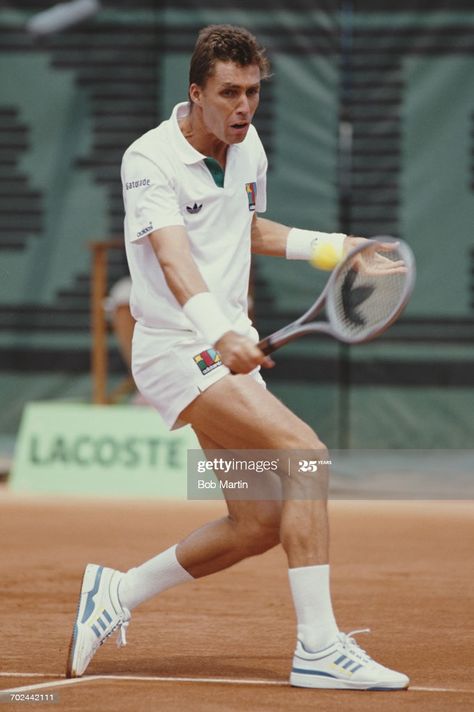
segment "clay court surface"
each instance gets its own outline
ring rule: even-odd
[[[1,709],[97,710],[119,712],[123,710],[226,711],[333,710],[385,710],[445,711],[474,709],[473,565],[474,505],[470,502],[331,502],[334,607],[342,630],[371,627],[371,634],[358,636],[358,642],[379,660],[409,674],[413,683],[407,692],[343,692],[293,689],[287,683],[294,641],[294,620],[283,553],[279,548],[209,578],[168,591],[136,611],[128,631],[128,647],[117,650],[114,637],[97,653],[84,679],[70,682],[64,679],[66,655],[83,567],[89,560],[125,570],[170,545],[190,530],[225,511],[220,503],[115,502],[21,498],[0,492],[0,555],[2,578],[0,597],[0,686],[2,690],[39,686],[29,692],[55,693],[59,704],[22,702],[0,705]]]

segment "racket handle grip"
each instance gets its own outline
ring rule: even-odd
[[[272,343],[271,338],[270,336],[261,340],[257,345],[260,350],[266,355],[268,355],[272,353],[276,350],[276,348]]]

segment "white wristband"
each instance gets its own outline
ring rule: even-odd
[[[191,297],[182,307],[184,313],[199,333],[203,336],[206,341],[213,345],[226,333],[232,330],[232,324],[224,315],[216,299],[212,293],[208,292],[201,292]]]
[[[342,233],[326,233],[296,228],[292,228],[288,234],[286,248],[286,258],[291,259],[310,260],[317,246],[325,244],[330,244],[336,251],[339,261],[343,255],[343,246],[346,235]]]

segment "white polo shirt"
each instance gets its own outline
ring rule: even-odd
[[[135,141],[125,152],[122,164],[122,178],[125,209],[125,239],[128,263],[132,279],[131,308],[134,318],[143,325],[154,328],[195,330],[167,285],[162,270],[147,236],[153,231],[170,226],[183,225],[190,239],[192,255],[210,291],[217,297],[223,311],[238,333],[246,334],[249,330],[247,300],[251,251],[250,238],[252,217],[255,211],[264,212],[266,208],[266,181],[267,159],[256,130],[252,125],[243,143],[228,146],[224,186],[218,187],[204,161],[206,157],[193,148],[183,135],[177,122],[189,113],[189,103],[181,103],[175,107],[170,118]]]

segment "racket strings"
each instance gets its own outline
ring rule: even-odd
[[[391,250],[378,251],[372,246],[361,251],[340,270],[334,283],[331,298],[332,323],[343,339],[351,341],[360,341],[368,338],[386,325],[389,320],[395,317],[403,304],[408,286],[409,276],[404,257],[399,248],[394,246]]]

